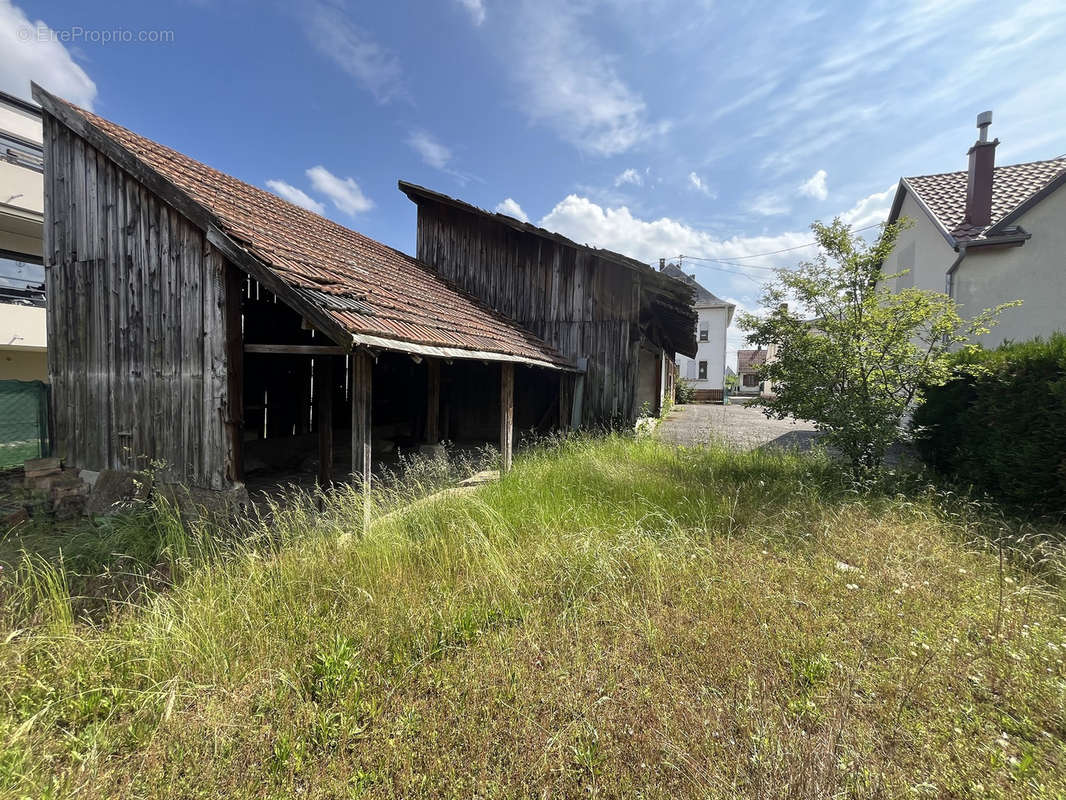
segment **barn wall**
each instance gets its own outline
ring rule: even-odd
[[[227,407],[227,353],[225,341],[225,261],[206,241],[202,232],[102,154],[46,113],[44,117],[45,181],[44,245],[48,299],[49,374],[52,383],[57,447],[69,466],[90,469],[141,469],[155,463],[161,478],[221,490],[235,477],[230,434],[224,419],[237,417]]]
[[[511,228],[455,208],[419,200],[416,256],[435,267],[441,275],[516,321],[572,359],[588,357],[588,370],[584,384],[583,423],[589,424],[617,417],[633,418],[639,341],[640,288],[638,275],[587,252]]]

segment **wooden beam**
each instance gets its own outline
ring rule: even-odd
[[[371,486],[371,423],[372,375],[373,360],[369,353],[359,349],[351,354],[351,378],[350,383],[351,395],[352,431],[352,480],[360,486],[364,495],[365,517],[368,517],[369,503],[369,494]]]
[[[559,372],[558,411],[558,429],[565,432],[571,428],[572,422],[575,378],[573,374]]]
[[[345,355],[345,349],[339,346],[323,345],[298,345],[276,344],[245,344],[244,353],[261,354],[312,355],[326,356],[333,355]]]
[[[242,342],[243,338],[241,318],[242,281],[243,273],[235,266],[226,261],[225,306],[225,331],[228,368],[227,375],[227,400],[224,412],[224,418],[228,439],[228,452],[227,477],[233,482],[244,480],[243,454],[243,398],[244,376]]]
[[[318,484],[323,487],[329,486],[333,479],[333,407],[332,403],[334,386],[333,377],[333,356],[327,355],[314,359],[314,374],[319,457]]]
[[[509,362],[501,363],[501,374],[500,433],[501,467],[503,473],[511,470],[513,453],[514,395],[514,364]]]
[[[427,410],[425,438],[427,444],[436,444],[440,441],[439,430],[440,394],[440,361],[436,359],[427,359]]]

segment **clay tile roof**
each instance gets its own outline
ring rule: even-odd
[[[970,241],[984,237],[999,223],[1006,221],[1013,212],[1051,184],[1066,171],[1066,156],[1050,160],[995,167],[993,173],[993,195],[990,226],[975,226],[965,223],[966,196],[968,175],[967,171],[910,177],[904,179],[942,226],[955,240]]]
[[[441,353],[455,357],[483,357],[475,354],[496,354],[508,360],[572,369],[571,362],[538,337],[438,276],[430,267],[414,258],[190,158],[65,101],[51,97],[74,112],[206,210],[220,229],[263,263],[306,302],[315,304],[358,341],[388,349],[434,348],[460,352]]]
[[[737,350],[738,366],[738,373],[752,370],[756,367],[765,363],[767,350],[759,349],[755,350]]]

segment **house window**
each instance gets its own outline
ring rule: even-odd
[[[699,342],[707,342],[709,339],[709,331],[707,327],[701,327],[699,331]]]
[[[747,373],[743,375],[743,386],[748,387],[754,387],[758,386],[759,382],[757,374],[752,373]]]
[[[708,361],[700,361],[698,367],[698,380],[707,380],[708,365]]]

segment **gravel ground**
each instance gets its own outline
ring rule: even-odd
[[[743,449],[754,449],[764,446],[809,450],[819,435],[811,423],[805,421],[768,419],[759,407],[736,403],[728,405],[692,404],[675,406],[658,427],[656,435],[664,442],[687,446],[705,444],[715,440]]]

